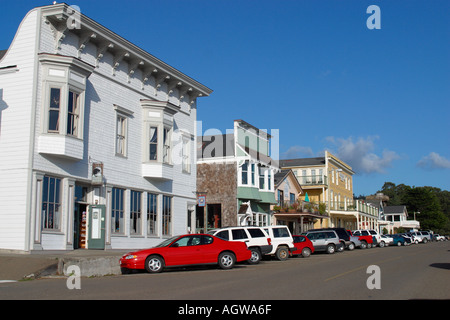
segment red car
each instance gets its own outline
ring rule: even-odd
[[[314,248],[312,243],[306,236],[300,235],[294,235],[293,237],[294,241],[294,245],[296,248],[296,250],[292,252],[292,255],[300,255],[304,257],[308,257],[314,252]]]
[[[231,269],[236,262],[246,261],[251,258],[251,251],[247,249],[247,245],[243,242],[234,242],[228,241],[206,234],[187,234],[173,237],[164,241],[155,247],[125,254],[120,260],[120,266],[123,274],[132,269],[139,269],[146,270],[150,273],[160,273],[165,267],[169,267],[206,264],[217,264],[223,269]]]

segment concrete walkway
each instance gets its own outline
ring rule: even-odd
[[[90,250],[81,249],[72,251],[44,251],[28,253],[9,253],[0,251],[0,282],[10,280],[16,281],[26,279],[33,279],[52,276],[64,276],[68,266],[75,265],[80,267],[81,275],[85,277],[111,275],[120,274],[120,269],[119,260],[122,255],[133,250]]]

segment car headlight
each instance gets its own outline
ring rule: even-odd
[[[137,258],[137,255],[127,255],[125,258],[126,260],[133,259]]]

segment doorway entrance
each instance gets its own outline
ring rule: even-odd
[[[87,208],[87,204],[81,203],[75,203],[74,212],[74,241],[73,245],[74,249],[86,248],[86,224]]]
[[[86,240],[87,230],[87,216],[88,204],[87,200],[88,188],[89,187],[80,185],[75,185],[74,213],[74,218],[73,227],[74,225],[73,248],[76,249],[85,249],[87,244]]]
[[[207,232],[212,229],[222,228],[222,213],[221,204],[209,204],[208,202],[207,206],[203,207],[196,206],[196,232]]]

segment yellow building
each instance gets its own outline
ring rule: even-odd
[[[343,227],[349,229],[357,229],[361,227],[361,221],[366,226],[373,228],[378,227],[378,209],[363,204],[362,202],[353,200],[353,176],[355,173],[350,166],[326,150],[324,157],[294,159],[280,160],[280,167],[283,169],[290,169],[294,172],[304,191],[299,200],[307,201],[318,204],[325,204],[327,215],[330,219],[322,219],[316,222],[314,228],[325,227]]]

